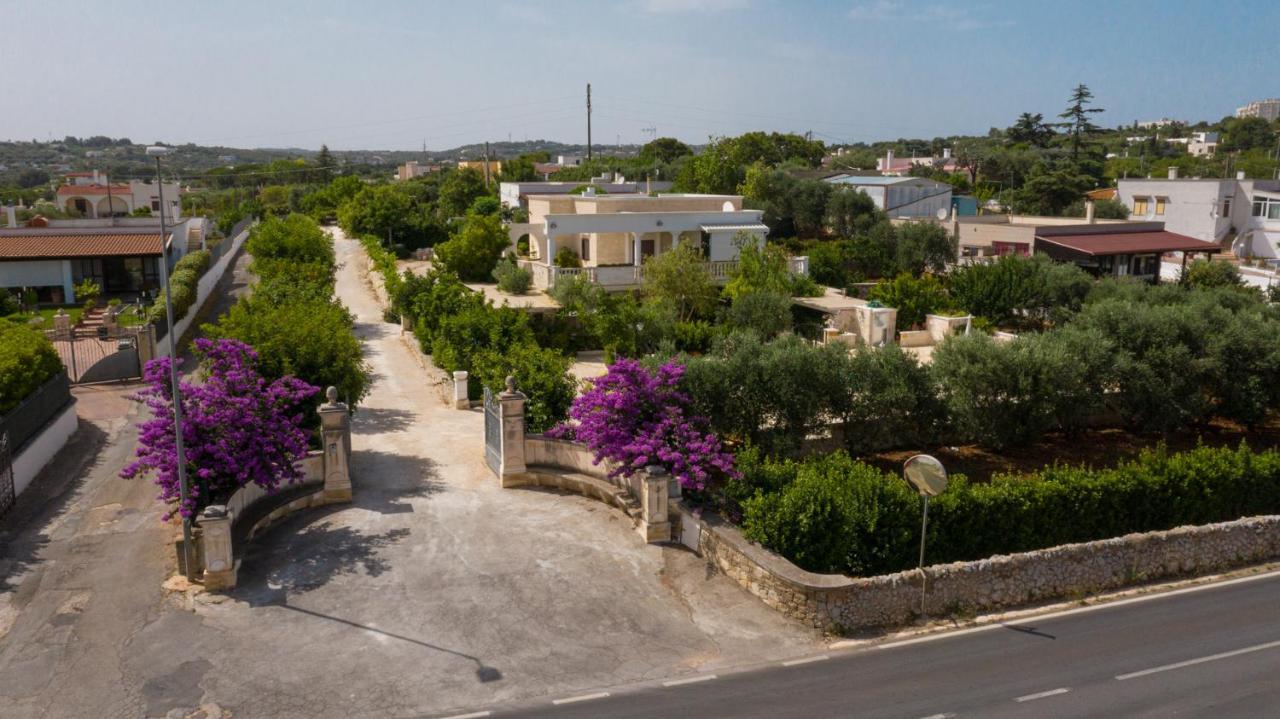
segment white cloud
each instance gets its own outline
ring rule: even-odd
[[[849,19],[870,22],[924,23],[945,25],[955,30],[966,31],[1011,26],[1016,23],[1011,19],[987,17],[981,8],[964,8],[947,5],[910,3],[903,0],[870,0],[855,4],[848,13]]]
[[[699,12],[720,12],[747,8],[750,0],[641,0],[639,6],[642,11],[651,14],[675,14]]]

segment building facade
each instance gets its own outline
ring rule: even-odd
[[[883,210],[891,219],[906,218],[941,218],[950,213],[952,205],[952,187],[948,184],[924,178],[913,177],[837,175],[824,180],[838,186],[862,192],[870,197],[879,209]]]
[[[1131,209],[1131,219],[1161,221],[1172,231],[1205,241],[1217,243],[1241,257],[1280,258],[1280,181],[1247,179],[1239,175],[1235,178],[1179,178],[1172,172],[1168,179],[1121,179],[1117,184],[1119,200]]]
[[[106,175],[96,171],[66,174],[64,184],[58,187],[56,204],[62,211],[85,218],[124,217],[141,208],[147,208],[156,217],[160,213],[160,187],[157,183],[135,180],[125,183],[111,183]],[[172,219],[181,218],[181,187],[175,183],[163,183],[163,189],[166,217]]]
[[[1236,117],[1258,117],[1273,122],[1280,117],[1280,98],[1271,98],[1251,102],[1237,109],[1236,113]]]

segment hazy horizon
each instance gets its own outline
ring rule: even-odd
[[[1011,124],[1021,111],[1057,115],[1075,84],[1087,83],[1106,112],[1095,118],[1104,127],[1158,118],[1216,121],[1250,100],[1280,95],[1280,82],[1259,83],[1273,63],[1280,6],[1255,0],[1213,5],[1194,3],[1126,3],[1089,16],[1062,6],[998,1],[968,5],[888,0],[831,3],[764,0],[625,0],[613,3],[548,2],[537,6],[509,2],[475,5],[389,3],[355,9],[331,2],[252,4],[236,1],[182,8],[122,1],[114,4],[0,2],[11,21],[0,54],[11,111],[0,114],[0,138],[24,140],[96,135],[233,147],[408,151],[445,149],[475,142],[536,139],[585,144],[585,84],[592,83],[594,144],[641,144],[651,137],[646,128],[693,143],[755,129],[806,132],[830,143],[982,133]]]

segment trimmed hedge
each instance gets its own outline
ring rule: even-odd
[[[204,249],[187,254],[177,262],[169,276],[169,286],[172,296],[174,321],[179,322],[197,300],[199,280],[211,265],[211,254]],[[148,322],[161,323],[166,320],[165,294],[163,288],[158,294],[156,300],[148,311]]]
[[[1177,527],[1235,520],[1242,517],[1280,513],[1280,451],[1254,452],[1243,444],[1237,449],[1204,447],[1171,456],[1162,450],[1144,452],[1135,460],[1111,469],[1052,467],[1032,475],[1001,475],[984,484],[969,483],[962,475],[953,476],[947,491],[931,500],[927,558],[934,564],[969,560]],[[921,501],[902,479],[838,454],[802,463],[748,461],[741,464],[744,485],[756,487],[754,496],[744,502],[744,534],[812,571],[867,575],[900,571],[914,567],[918,547]]]
[[[0,414],[6,413],[55,375],[63,371],[64,367],[56,350],[42,332],[21,323],[0,319]]]

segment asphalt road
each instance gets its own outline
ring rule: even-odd
[[[1155,595],[1007,624],[803,657],[736,674],[694,674],[673,681],[548,698],[537,703],[473,712],[463,716],[576,717],[852,717],[917,719],[951,717],[1259,717],[1280,716],[1280,572],[1163,595]]]

